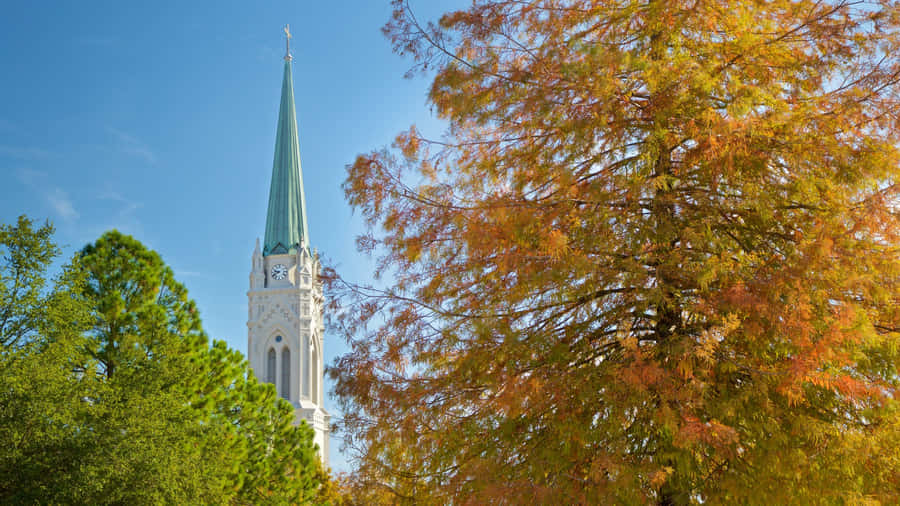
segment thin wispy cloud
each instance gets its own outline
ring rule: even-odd
[[[79,213],[75,209],[71,200],[66,192],[60,188],[53,188],[45,194],[45,197],[56,212],[59,215],[66,221],[74,221],[79,217]]]
[[[173,269],[175,274],[176,278],[201,278],[210,279],[205,273],[197,271],[184,270],[180,269]]]
[[[67,222],[72,222],[78,219],[81,214],[76,210],[72,200],[64,189],[47,182],[50,180],[46,172],[26,168],[22,168],[17,171],[17,176],[21,183],[38,193],[49,205],[60,218]]]
[[[115,148],[119,151],[128,155],[143,159],[149,163],[154,163],[156,160],[156,156],[153,150],[145,143],[136,137],[122,130],[112,127],[107,127],[108,133],[112,136],[115,141]]]
[[[98,204],[104,211],[102,219],[84,228],[81,238],[85,244],[94,240],[105,232],[114,229],[122,233],[139,238],[147,246],[152,248],[152,241],[147,238],[143,224],[135,211],[143,206],[143,203],[129,198],[124,194],[113,188],[110,183],[106,183],[98,192],[92,194],[92,198],[97,201],[105,201],[112,202],[111,206]]]
[[[123,218],[127,215],[131,215],[136,210],[143,207],[143,203],[125,197],[119,192],[108,187],[97,195],[97,199],[116,202],[122,204],[122,206],[118,212],[119,217]]]

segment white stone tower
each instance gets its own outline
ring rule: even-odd
[[[274,384],[279,395],[293,404],[297,424],[302,418],[315,429],[315,442],[319,446],[321,459],[327,466],[329,449],[329,416],[323,407],[323,338],[324,334],[322,286],[319,280],[320,264],[309,244],[291,69],[289,47],[286,55],[264,243],[261,250],[258,238],[252,255],[248,304],[248,353],[250,364],[258,379]]]

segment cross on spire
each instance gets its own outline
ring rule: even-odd
[[[289,61],[293,58],[290,53],[290,40],[292,36],[289,30],[289,24],[286,24],[283,29],[286,37],[286,49],[285,60]]]

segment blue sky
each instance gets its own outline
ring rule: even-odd
[[[393,54],[380,29],[390,14],[389,0],[222,2],[193,1],[4,2],[0,8],[0,220],[7,224],[23,213],[37,220],[49,219],[57,228],[56,238],[68,256],[112,227],[134,236],[161,254],[199,305],[207,333],[246,353],[246,291],[254,238],[263,236],[284,53],[283,24],[291,23],[294,82],[311,243],[349,279],[363,281],[370,277],[372,263],[354,250],[354,237],[362,231],[361,218],[353,215],[340,190],[346,167],[357,154],[387,145],[398,132],[414,124],[426,133],[439,133],[442,125],[431,116],[426,101],[427,80],[402,78],[411,62]],[[419,16],[428,18],[461,1],[416,1]],[[338,336],[326,335],[326,364],[347,349]],[[332,466],[347,469],[337,441],[332,441]],[[325,405],[334,413],[334,403],[329,398]]]

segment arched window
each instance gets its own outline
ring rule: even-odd
[[[304,333],[301,342],[301,361],[300,372],[302,379],[301,381],[302,395],[307,398],[311,398],[310,391],[310,371],[309,358],[310,354],[309,347],[309,338],[308,334]]]
[[[270,348],[267,355],[266,383],[267,382],[274,385],[276,381],[276,352],[274,348]]]
[[[312,360],[310,366],[310,371],[312,378],[312,399],[316,404],[320,403],[319,396],[318,351],[315,347],[313,347],[312,354]]]
[[[282,352],[282,383],[281,394],[284,399],[290,399],[290,382],[291,374],[290,351],[286,346]]]

